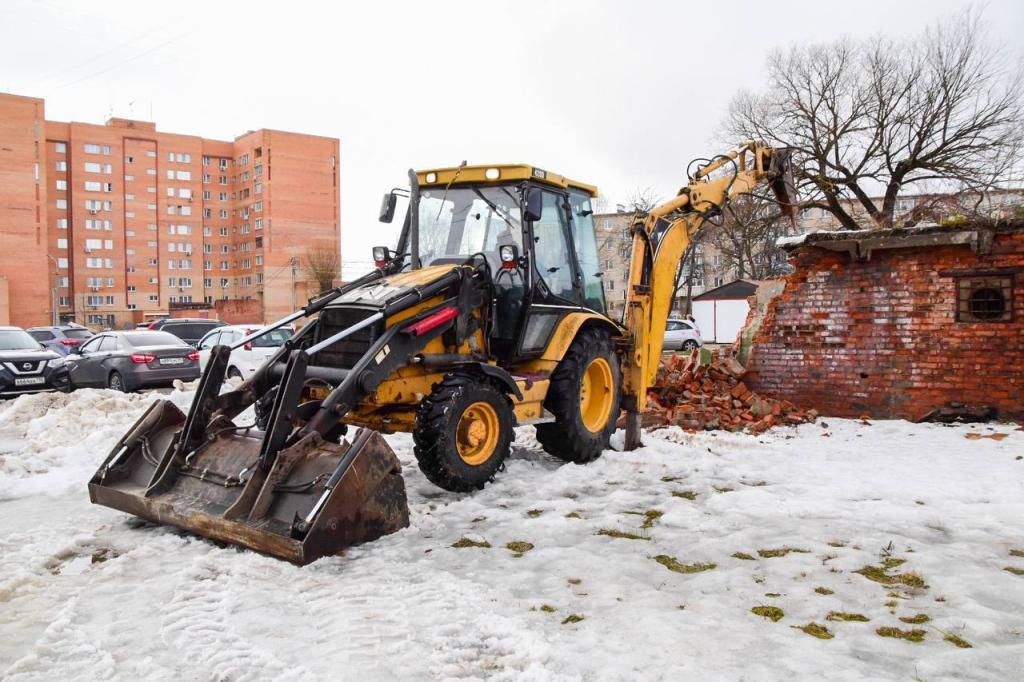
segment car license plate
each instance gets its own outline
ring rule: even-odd
[[[162,358],[158,361],[162,365],[177,365],[184,364],[185,360],[184,358],[176,357],[170,358]]]
[[[30,385],[39,385],[45,383],[45,377],[25,377],[21,378],[15,378],[15,385],[19,386]]]

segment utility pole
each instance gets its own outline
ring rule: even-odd
[[[291,259],[291,311],[295,311],[297,309],[296,294],[296,280],[298,259],[294,255]]]

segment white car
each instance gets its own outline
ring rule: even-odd
[[[701,346],[703,342],[698,329],[694,323],[687,320],[669,318],[667,323],[663,347],[664,351],[675,350],[690,351]]]
[[[293,334],[286,326],[272,331],[232,351],[226,377],[246,379],[250,376],[272,356]],[[198,345],[200,366],[204,372],[209,359],[212,348],[217,345],[230,345],[261,329],[259,325],[235,325],[218,327],[212,330],[203,337]]]

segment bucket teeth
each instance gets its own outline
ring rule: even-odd
[[[381,537],[408,526],[408,508],[400,462],[382,436],[376,432],[360,430],[352,442],[330,443],[313,432],[280,451],[266,472],[259,465],[263,433],[254,429],[223,428],[184,459],[175,456],[175,442],[186,417],[169,401],[157,401],[115,447],[89,483],[90,501],[161,523],[173,525],[211,539],[239,545],[302,565],[350,546]]]

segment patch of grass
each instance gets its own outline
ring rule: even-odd
[[[648,510],[642,513],[645,519],[640,529],[648,529],[652,528],[656,520],[663,516],[664,512],[657,510]]]
[[[761,480],[751,482],[741,481],[742,484],[747,486],[754,487],[762,487],[767,485],[766,481]]]
[[[536,518],[543,514],[545,510],[537,509],[531,509],[526,512],[526,515],[530,518]]]
[[[718,493],[726,493],[734,491],[735,490],[731,487],[726,487],[728,486],[723,487],[713,486],[713,489]]]
[[[1018,549],[1010,549],[1009,551],[1009,555],[1015,557],[1024,557],[1024,550]]]
[[[674,482],[678,481],[682,479],[682,477],[674,476],[665,476],[660,479],[663,482]]]
[[[747,560],[751,561],[755,560],[754,557],[746,553],[737,551],[731,557],[742,560]]]
[[[809,553],[810,550],[787,547],[772,549],[762,549],[757,551],[758,555],[763,558],[773,558],[782,557],[792,552],[795,553]]]
[[[917,625],[925,623],[930,621],[930,617],[926,614],[920,613],[913,616],[908,616],[900,617],[899,620],[904,623]]]
[[[692,501],[696,499],[697,495],[694,491],[674,491],[670,494],[674,497],[686,499]]]
[[[486,517],[482,516],[474,517],[471,521],[471,523],[478,523],[486,520]]]
[[[815,588],[815,592],[822,595],[830,595],[834,594],[834,591],[830,589],[825,587],[820,586]]]
[[[659,555],[652,558],[656,561],[671,571],[684,574],[691,574],[715,569],[718,564],[708,563],[680,564],[674,557],[666,555]]]
[[[1024,576],[1024,569],[1012,566],[1008,566],[1003,569],[1015,575]]]
[[[615,538],[635,540],[642,540],[649,541],[650,538],[630,532],[603,528],[596,531],[595,535],[601,535]]]
[[[828,546],[832,547],[841,548],[846,547],[846,543],[842,541],[832,541],[828,543]]]
[[[894,591],[887,592],[887,596],[897,599],[910,599],[911,597],[904,595]]]
[[[881,627],[876,630],[876,634],[882,637],[886,637],[904,639],[912,642],[919,643],[923,641],[926,634],[926,630],[918,629],[904,630],[894,627]]]
[[[831,639],[835,636],[829,631],[827,627],[813,622],[812,622],[802,626],[791,626],[802,631],[809,635],[822,639]]]
[[[569,578],[568,580],[567,578],[567,583],[571,585],[577,585],[581,584],[582,580],[579,578]]]
[[[892,600],[885,602],[885,606],[891,609],[894,609],[898,607],[899,604],[900,603],[894,600]]]
[[[534,545],[531,543],[524,541],[513,541],[506,544],[506,548],[513,552],[516,558],[523,556],[523,554],[533,549]]]
[[[777,598],[782,596],[781,593],[765,593],[765,596],[771,598]]]
[[[973,648],[971,644],[962,638],[954,634],[950,633],[944,633],[944,641],[950,642],[955,646],[959,648]]]
[[[887,557],[883,560],[882,565],[885,570],[889,570],[898,567],[906,562],[906,560],[893,557]]]
[[[557,611],[556,608],[548,604],[543,604],[540,608],[541,611],[547,613],[553,613]]]
[[[574,511],[569,513],[565,515],[565,518],[580,519],[582,518],[579,513],[578,513]]]
[[[491,548],[490,543],[485,540],[483,541],[476,541],[463,537],[450,546],[454,548]]]
[[[777,622],[785,616],[784,611],[780,608],[772,606],[756,606],[750,609],[752,613],[770,620],[773,622]]]
[[[858,622],[867,622],[871,619],[861,614],[834,611],[830,611],[826,617],[826,620],[835,621]]]
[[[917,573],[911,572],[893,575],[888,574],[886,568],[879,566],[865,566],[860,569],[853,572],[862,575],[868,579],[881,584],[889,586],[900,584],[910,587],[917,588],[923,588],[927,587],[922,577]]]
[[[571,614],[562,621],[562,625],[578,623],[582,621],[586,618],[579,614]]]

